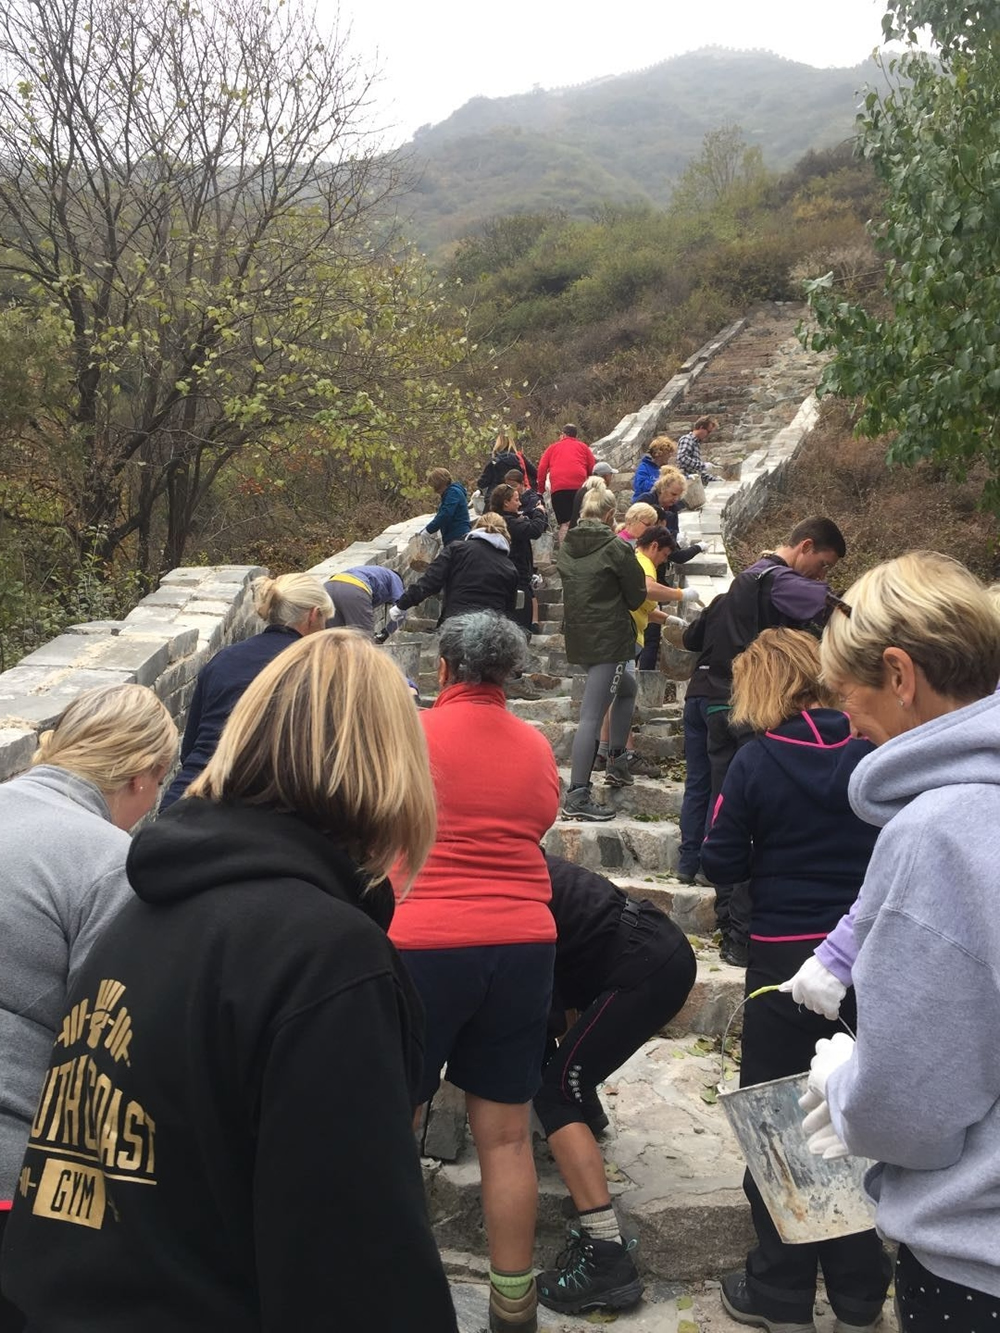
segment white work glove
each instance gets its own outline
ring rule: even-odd
[[[681,590],[681,603],[701,602],[701,596],[699,590],[694,587],[686,587]]]
[[[388,608],[388,618],[394,622],[399,622],[405,618],[406,612],[395,605],[393,605]]]
[[[686,628],[688,623],[682,616],[667,614],[665,620],[665,624],[682,628]]]
[[[847,1033],[836,1033],[832,1039],[823,1038],[818,1041],[810,1069],[807,1090],[799,1100],[800,1107],[807,1113],[803,1121],[803,1129],[808,1137],[808,1147],[812,1154],[831,1160],[850,1155],[848,1149],[833,1127],[826,1095],[826,1084],[831,1073],[852,1057],[855,1042]]]
[[[536,573],[531,576],[530,584],[533,590],[536,590],[541,587],[543,583],[543,579],[541,575]]]
[[[839,1014],[840,1006],[847,989],[832,972],[821,963],[815,955],[811,955],[792,978],[781,984],[779,990],[784,993],[791,993],[794,1002],[831,1020],[835,1020]]]

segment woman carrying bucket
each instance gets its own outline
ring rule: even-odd
[[[858,769],[849,787],[852,808],[881,830],[853,920],[858,950],[852,971],[859,1016],[857,1045],[845,1035],[817,1051],[810,1076],[812,1099],[826,1098],[805,1121],[813,1152],[865,1156],[880,1162],[866,1180],[881,1233],[899,1243],[895,1285],[900,1329],[908,1333],[976,1333],[1000,1327],[1000,981],[1000,698],[1000,621],[983,587],[957,561],[933,552],[913,552],[868,571],[837,604],[822,641],[823,676],[843,699],[855,725],[880,747]]]
[[[734,663],[732,721],[751,727],[759,735],[738,752],[729,770],[701,856],[704,872],[716,883],[750,882],[751,926],[746,994],[789,979],[857,896],[878,832],[852,814],[847,798],[848,782],[857,765],[873,749],[869,742],[852,738],[850,718],[833,707],[833,696],[820,682],[819,644],[806,632],[782,628],[764,631]],[[857,1333],[874,1328],[880,1318],[889,1276],[888,1263],[874,1229],[818,1242],[792,1245],[782,1241],[749,1171],[743,1179],[758,1239],[744,1270],[722,1278],[722,1303],[736,1321],[778,1333],[812,1333],[818,1267],[822,1268],[837,1333]],[[797,1007],[787,995],[771,993],[754,999],[744,1012],[741,1088],[806,1071],[817,1039],[831,1036],[837,1029],[829,1020]],[[854,1025],[851,996],[844,1004],[845,1019]]]

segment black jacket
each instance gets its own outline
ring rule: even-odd
[[[518,573],[519,587],[528,590],[534,569],[532,541],[538,538],[547,530],[547,513],[542,505],[536,505],[524,513],[504,513],[510,539],[510,558]]]
[[[7,1228],[3,1287],[34,1328],[56,1333],[324,1333],[332,1327],[435,1333],[456,1329],[448,1288],[428,1223],[412,1127],[412,1090],[422,1060],[420,1006],[385,929],[392,911],[389,885],[368,896],[353,862],[325,836],[290,813],[187,799],[136,836],[127,869],[136,894],[93,948],[72,986],[17,1197]]]
[[[474,533],[462,541],[451,544],[435,559],[422,576],[409,586],[397,604],[403,611],[413,607],[436,594],[442,592],[442,610],[438,623],[450,617],[472,611],[492,610],[512,618],[515,612],[519,581],[517,570],[507,554],[489,541]]]
[[[251,682],[278,655],[300,639],[298,631],[289,627],[268,625],[260,634],[220,649],[201,669],[193,695],[180,751],[181,766],[161,800],[160,810],[165,809],[182,796],[187,787],[203,770],[214,753],[221,733],[234,707]]]
[[[484,503],[488,506],[490,492],[503,481],[508,471],[517,470],[526,477],[531,487],[535,487],[537,480],[537,467],[521,451],[501,453],[487,463],[477,482],[477,488],[481,493]]]

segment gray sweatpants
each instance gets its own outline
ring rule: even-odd
[[[334,604],[334,615],[327,623],[327,627],[351,627],[360,629],[368,638],[374,634],[373,601],[371,591],[346,582],[331,580],[324,585]]]
[[[574,739],[571,758],[571,787],[589,784],[603,718],[610,705],[609,734],[609,749],[624,750],[627,741],[636,700],[637,682],[629,660],[615,663],[602,663],[589,666],[580,711],[579,725]]]

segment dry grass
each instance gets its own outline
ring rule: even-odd
[[[839,524],[848,544],[848,557],[836,568],[835,583],[844,589],[871,566],[915,548],[932,548],[955,556],[986,583],[1000,577],[999,529],[996,516],[979,508],[983,477],[974,474],[961,484],[948,479],[941,469],[925,463],[912,469],[890,468],[885,463],[887,440],[864,440],[853,437],[854,414],[851,405],[841,400],[825,400],[819,424],[790,468],[784,492],[775,495],[765,511],[729,550],[733,568],[743,568],[765,550],[781,542],[800,519],[812,514],[824,514]]]

